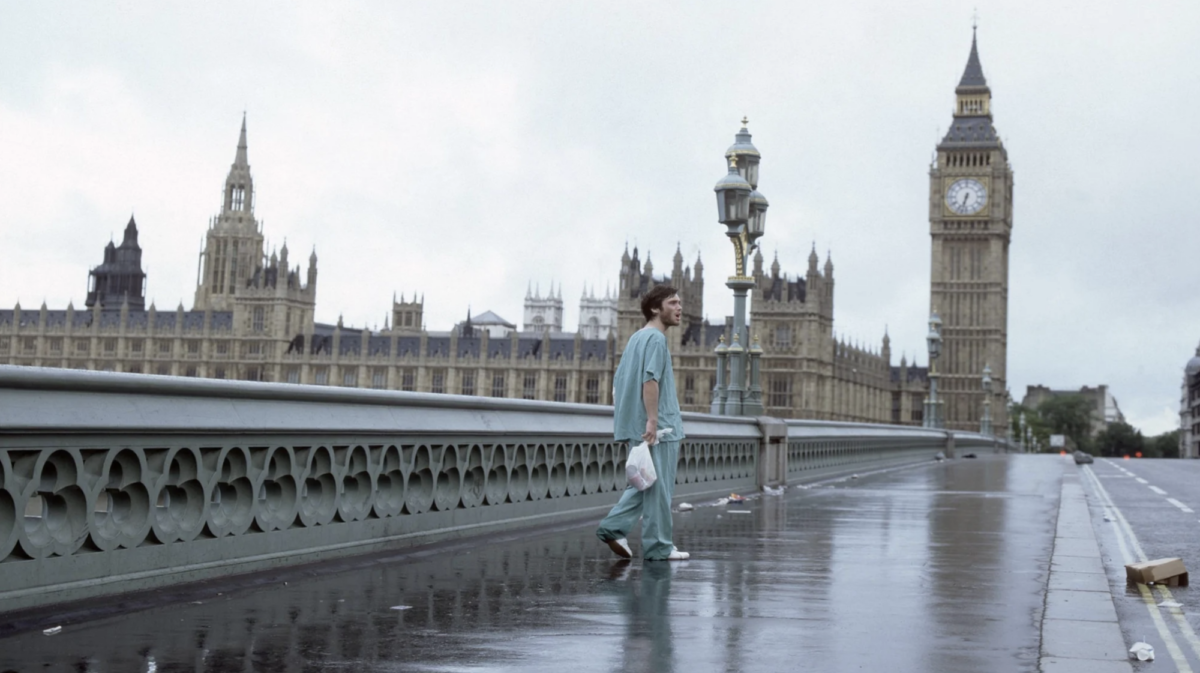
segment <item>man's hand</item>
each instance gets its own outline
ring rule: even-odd
[[[642,439],[650,445],[653,446],[657,443],[657,419],[647,419],[646,430],[642,436]]]

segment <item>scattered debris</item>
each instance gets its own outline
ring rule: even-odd
[[[1104,515],[1104,521],[1107,522],[1113,522],[1116,520],[1110,515]]]
[[[974,453],[968,453],[961,456],[965,459],[976,459],[977,457],[978,456]]]
[[[392,607],[389,609],[399,611],[408,610],[412,608],[412,606],[404,605],[397,605]]]
[[[722,506],[726,505],[729,501],[729,499],[727,498],[721,498],[719,499],[714,502],[715,506]]]
[[[1184,606],[1180,603],[1172,600],[1173,601],[1164,601],[1158,604],[1158,607],[1169,608],[1180,608]]]
[[[729,503],[741,503],[745,502],[746,498],[735,493],[731,493],[726,502]]]
[[[934,458],[935,460],[940,462],[945,460],[945,456],[943,452],[941,451],[940,451],[935,454]]]
[[[742,510],[734,509],[732,510],[727,510],[728,513],[735,514],[751,514],[753,510]]]
[[[1129,653],[1131,659],[1136,659],[1140,661],[1153,661],[1155,657],[1153,647],[1148,643],[1143,641],[1139,641],[1130,648]]]
[[[683,502],[679,504],[678,508],[680,512],[692,511],[695,507],[690,503]]]
[[[1125,565],[1128,581],[1136,583],[1159,583],[1171,586],[1188,586],[1188,572],[1181,559],[1177,557],[1170,557]]]
[[[47,636],[52,636],[57,634],[62,631],[62,626],[56,626],[43,630],[43,634]]]
[[[781,496],[784,492],[784,487],[774,488],[767,486],[763,486],[762,489],[765,494],[773,496]]]

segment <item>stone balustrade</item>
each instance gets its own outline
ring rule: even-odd
[[[0,366],[0,610],[8,611],[503,530],[601,516],[625,486],[624,465],[628,447],[612,440],[611,407],[503,399]],[[677,498],[696,499],[930,459],[937,452],[972,446],[992,451],[993,441],[980,436],[908,427],[721,417],[687,413],[676,488]]]

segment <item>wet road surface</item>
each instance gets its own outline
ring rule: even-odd
[[[771,671],[809,669],[828,671],[1037,671],[1040,625],[1064,461],[1055,456],[987,456],[928,464],[754,499],[744,505],[704,506],[676,516],[676,546],[693,554],[683,563],[621,562],[593,537],[594,522],[559,530],[447,545],[239,582],[212,583],[184,592],[153,594],[136,610],[97,617],[78,611],[55,636],[29,630],[0,639],[0,671],[247,671],[280,672],[339,671]]]
[[[1124,564],[1140,560],[1138,549],[1146,558],[1181,557],[1191,573],[1192,583],[1200,581],[1200,508],[1200,460],[1146,459],[1127,460],[1098,458],[1090,470],[1095,478],[1085,477],[1084,482],[1089,490],[1090,509],[1123,635],[1129,644],[1144,639],[1155,647],[1155,663],[1135,663],[1135,670],[1163,670],[1200,671],[1200,638],[1195,636],[1200,627],[1200,595],[1195,587],[1154,588],[1145,595],[1139,587],[1127,583]],[[1160,605],[1171,602],[1180,604],[1177,609]]]

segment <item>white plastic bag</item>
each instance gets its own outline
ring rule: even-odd
[[[644,491],[652,486],[657,479],[657,475],[650,452],[650,446],[644,441],[633,447],[630,452],[626,465],[627,478],[630,484],[640,491]],[[672,432],[671,428],[663,428],[658,431],[657,436],[660,441],[663,436]]]

